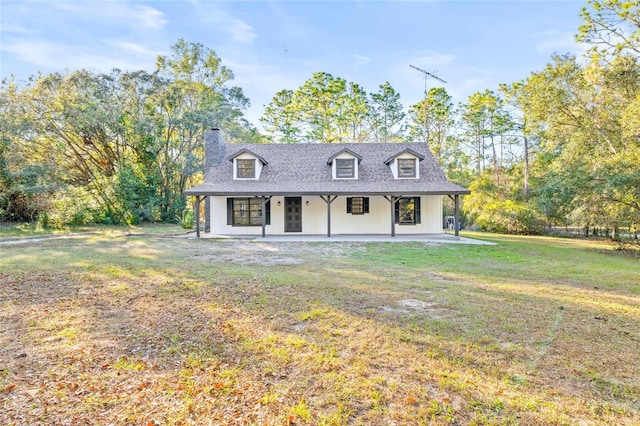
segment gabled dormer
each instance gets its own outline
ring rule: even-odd
[[[233,180],[258,180],[262,170],[268,163],[265,159],[247,149],[242,149],[228,158],[233,164]]]
[[[359,171],[359,164],[363,158],[353,151],[347,148],[346,148],[331,156],[326,163],[332,167],[332,179],[358,179]]]
[[[384,162],[389,166],[395,179],[419,179],[419,162],[424,160],[424,156],[410,149],[406,149],[391,157]]]

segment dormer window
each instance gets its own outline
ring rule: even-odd
[[[359,172],[357,167],[362,159],[362,157],[350,149],[346,148],[331,156],[326,163],[332,167],[332,175],[333,179],[358,179]]]
[[[255,178],[255,167],[256,159],[237,159],[237,177],[240,178],[252,179]]]
[[[416,159],[414,158],[408,159],[402,158],[397,159],[398,165],[398,178],[412,178],[416,177]]]
[[[389,166],[395,179],[420,179],[418,166],[420,161],[424,160],[424,156],[410,149],[406,149],[387,159],[384,163]]]
[[[229,161],[233,162],[233,178],[236,179],[259,180],[263,168],[269,163],[264,158],[246,149],[244,149],[229,157]]]
[[[351,159],[339,158],[335,160],[336,162],[336,178],[355,178],[355,159],[351,158]]]

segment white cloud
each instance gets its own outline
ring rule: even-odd
[[[252,42],[257,36],[253,30],[252,26],[243,21],[236,19],[232,19],[227,22],[227,30],[234,40],[239,42],[248,44]]]
[[[354,58],[356,67],[360,67],[365,65],[369,63],[371,60],[371,58],[357,54],[353,54],[352,57]]]
[[[439,66],[444,66],[449,64],[457,58],[451,54],[445,54],[433,51],[428,51],[426,52],[421,52],[417,53],[413,60],[412,64],[419,67],[424,68],[431,68]]]
[[[139,55],[142,57],[146,56],[151,57],[155,59],[160,52],[150,49],[142,44],[121,40],[115,40],[105,40],[105,44],[109,45],[120,50],[131,52],[133,54]]]
[[[547,54],[558,53],[562,54],[567,52],[579,55],[583,54],[587,50],[587,46],[576,41],[574,37],[574,32],[568,31],[563,32],[555,30],[549,30],[534,35],[541,40],[535,45],[538,52]]]
[[[152,29],[161,29],[169,22],[164,17],[163,13],[156,9],[148,6],[143,6],[138,8],[137,7],[136,15],[137,19],[142,23],[145,28]]]
[[[169,22],[161,11],[153,7],[146,5],[129,4],[125,2],[104,1],[102,2],[86,1],[88,2],[57,2],[53,3],[54,9],[69,14],[61,18],[69,18],[82,21],[97,21],[102,24],[113,25],[121,25],[139,27],[149,30],[160,30]]]
[[[2,25],[2,32],[5,33],[12,33],[25,34],[29,33],[29,30],[20,24],[15,22],[4,22],[3,20]]]
[[[83,68],[105,72],[117,67],[124,70],[154,69],[156,56],[166,50],[165,27],[169,22],[161,11],[153,7],[135,2],[107,1],[76,2],[26,2],[2,4],[2,44],[0,48],[3,58],[2,75],[26,73],[32,74],[38,70],[46,72],[79,69]],[[17,61],[10,60],[9,55],[16,57]]]
[[[252,26],[246,22],[232,16],[227,12],[221,9],[217,4],[211,2],[209,3],[192,3],[196,9],[196,15],[202,23],[213,24],[212,30],[217,30],[227,34],[235,41],[244,44],[251,44],[257,36]]]
[[[306,38],[310,36],[314,29],[314,24],[308,20],[299,13],[293,13],[289,10],[286,2],[272,2],[267,3],[273,16],[274,27],[278,28],[281,33],[286,34],[289,38],[298,40]]]
[[[114,68],[126,70],[152,69],[157,54],[139,45],[118,41],[106,41],[107,49],[103,45],[99,48],[86,46],[65,44],[43,40],[11,40],[3,44],[3,51],[14,54],[22,61],[41,67],[59,70],[72,69],[88,69],[107,72]]]

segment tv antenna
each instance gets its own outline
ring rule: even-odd
[[[410,67],[424,74],[425,76],[425,98],[427,95],[427,78],[430,77],[442,82],[443,83],[447,83],[447,82],[433,74],[415,66],[411,65],[410,66]]]

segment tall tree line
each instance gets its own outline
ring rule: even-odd
[[[617,239],[620,229],[627,229],[636,239],[640,226],[640,30],[640,4],[636,1],[591,0],[582,11],[583,23],[575,39],[592,46],[582,59],[572,55],[554,55],[543,70],[534,72],[526,79],[500,88],[500,95],[509,109],[503,120],[506,126],[506,146],[500,141],[500,149],[515,143],[517,153],[503,170],[498,170],[493,150],[489,156],[492,162],[490,172],[479,173],[469,185],[473,192],[466,200],[465,210],[471,222],[490,230],[521,232],[539,232],[551,225],[579,226],[586,235],[597,230]]]
[[[404,140],[404,124],[405,116],[399,95],[388,82],[380,85],[378,92],[368,94],[360,85],[324,72],[318,72],[295,90],[283,90],[277,93],[267,107],[261,119],[269,139],[274,142],[281,143],[314,142],[330,143],[353,142],[385,142]]]
[[[24,82],[4,80],[0,89],[0,217],[9,220],[40,220],[46,225],[80,224],[92,222],[133,223],[144,221],[176,221],[186,206],[182,191],[202,178],[203,132],[213,123],[223,126],[229,138],[258,141],[262,137],[244,118],[243,112],[249,104],[241,89],[230,85],[234,75],[213,51],[199,44],[179,40],[172,48],[171,55],[158,57],[156,71],[123,72],[117,69],[105,74],[84,70],[35,76]]]

